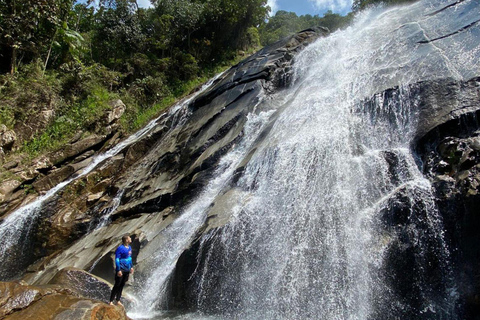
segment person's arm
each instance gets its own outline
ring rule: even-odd
[[[122,273],[120,269],[120,255],[121,255],[120,251],[120,247],[116,249],[115,256],[115,262],[116,270],[115,270],[117,275],[121,277],[122,275]]]

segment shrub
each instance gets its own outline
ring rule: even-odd
[[[192,79],[197,76],[199,71],[199,67],[195,57],[188,53],[178,52],[173,57],[171,72],[171,77],[174,81],[178,80],[183,81],[187,81]]]
[[[135,99],[138,104],[144,108],[155,103],[159,101],[165,97],[171,94],[171,93],[166,83],[165,77],[161,74],[156,77],[151,76],[147,76],[141,79],[136,79],[130,86],[128,91]]]

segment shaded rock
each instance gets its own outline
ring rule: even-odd
[[[61,182],[65,180],[69,177],[75,172],[75,168],[70,165],[61,168],[57,170],[51,172],[50,174],[39,180],[34,182],[33,185],[36,191],[39,192],[46,191],[54,187]]]
[[[480,99],[480,78],[476,77],[466,81],[457,81],[450,79],[422,82],[415,85],[420,94],[419,109],[419,122],[417,131],[416,140],[421,139],[435,134],[442,135],[441,131],[450,131],[452,133],[458,132],[463,127],[473,125],[473,123],[466,122],[458,126],[458,122],[464,115],[473,114],[479,111],[480,107],[479,103]]]
[[[0,146],[4,151],[8,151],[12,150],[14,144],[17,140],[17,137],[15,131],[11,130],[6,130],[2,132],[2,130],[0,130]]]
[[[120,142],[121,136],[122,138],[122,133],[120,132],[116,132],[103,146],[99,151],[100,152],[104,152],[109,149],[113,147]]]
[[[19,162],[18,160],[12,160],[10,161],[9,161],[4,164],[3,163],[3,168],[7,170],[13,169],[14,168],[18,166]]]
[[[106,302],[108,302],[110,297],[111,285],[104,280],[93,275],[83,270],[75,268],[64,268],[58,272],[52,280],[50,280],[49,284],[55,284],[61,287],[67,288],[81,296]]]
[[[21,182],[20,182],[16,180],[8,180],[1,183],[0,184],[0,201],[4,201],[7,196],[8,196],[14,191],[21,185]]]
[[[93,150],[89,150],[77,157],[71,162],[75,163],[82,162],[87,159],[95,155],[96,152]]]
[[[93,148],[97,147],[105,141],[107,137],[102,135],[91,135],[87,137],[72,144],[67,146],[63,149],[55,152],[49,156],[51,161],[55,166],[86,151]]]
[[[125,104],[120,99],[110,102],[110,104],[111,108],[112,106],[112,111],[107,112],[107,123],[110,124],[113,122],[117,121],[124,113],[126,109],[126,108]]]

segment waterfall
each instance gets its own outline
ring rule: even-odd
[[[212,180],[193,203],[187,207],[173,223],[160,233],[162,244],[145,264],[149,266],[148,270],[144,273],[148,275],[145,279],[139,280],[136,284],[137,299],[135,308],[128,315],[135,318],[148,317],[155,314],[155,310],[165,302],[162,298],[167,296],[168,284],[169,277],[183,251],[187,248],[205,221],[207,210],[217,195],[225,189],[238,165],[250,151],[251,146],[267,123],[272,112],[261,112],[257,115],[253,114],[249,115],[245,128],[245,137],[237,146],[234,151],[229,153],[222,158]]]
[[[260,142],[235,186],[241,192],[234,194],[226,226],[212,230],[201,238],[198,251],[197,268],[190,278],[186,294],[195,301],[189,307],[198,311],[198,317],[208,315],[233,319],[456,319],[457,294],[452,275],[449,245],[445,239],[442,218],[438,212],[430,182],[420,173],[418,160],[410,148],[418,119],[418,100],[414,88],[419,81],[448,78],[467,80],[477,68],[478,41],[472,33],[460,32],[447,39],[448,30],[461,29],[456,20],[462,14],[467,21],[478,19],[478,3],[465,1],[440,12],[445,5],[440,1],[424,1],[408,6],[386,9],[377,8],[359,14],[353,26],[312,43],[294,59],[295,79],[291,87],[272,96],[283,103],[276,108],[272,126]],[[164,232],[168,245],[158,249],[161,253],[154,260],[156,265],[149,273],[144,286],[138,289],[147,309],[166,298],[165,283],[174,268],[182,247],[186,248],[205,217],[205,211],[224,185],[229,170],[223,169],[205,190],[184,212],[171,229]],[[393,87],[399,88],[393,94],[378,93]],[[240,146],[232,148],[232,154],[244,150]]]
[[[74,175],[66,181],[62,182],[41,196],[11,213],[4,219],[0,222],[0,233],[2,236],[0,239],[0,256],[11,256],[16,257],[4,261],[0,270],[0,279],[7,279],[14,276],[30,263],[32,262],[28,254],[31,254],[34,249],[30,241],[30,237],[32,228],[38,221],[42,212],[42,208],[69,184],[85,176],[93,170],[100,164],[114,156],[132,144],[138,141],[145,136],[160,123],[168,118],[172,118],[172,127],[182,124],[187,108],[188,104],[200,94],[208,89],[223,73],[220,73],[206,83],[194,95],[182,100],[178,103],[168,112],[149,122],[146,126],[111,149],[95,157],[90,164],[79,173]],[[116,208],[120,202],[122,193],[119,193],[119,198],[114,200],[113,207]],[[101,222],[102,226],[114,210],[110,210]]]

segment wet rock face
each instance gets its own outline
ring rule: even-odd
[[[474,315],[480,314],[480,303],[477,298],[480,291],[480,262],[478,258],[480,254],[480,249],[477,245],[480,241],[480,216],[478,212],[478,203],[480,203],[480,157],[476,143],[479,138],[479,132],[466,133],[460,136],[449,135],[445,136],[438,136],[424,145],[425,151],[422,157],[425,173],[433,183],[438,202],[438,207],[443,217],[448,238],[452,248],[458,248],[452,251],[456,267],[455,275],[459,290],[465,305],[466,317],[470,319]]]
[[[449,117],[432,128],[417,140],[414,146],[421,159],[423,172],[432,182],[437,200],[437,205],[442,217],[446,232],[445,236],[450,246],[455,268],[454,273],[465,318],[472,319],[480,315],[480,302],[478,298],[480,291],[480,262],[478,258],[480,254],[480,248],[478,244],[480,240],[480,216],[478,212],[478,204],[480,200],[480,135],[478,117],[480,113],[480,86],[478,77],[467,82],[456,84],[457,91],[447,90],[437,93],[437,96],[446,95],[446,101],[437,98],[439,105],[449,102],[452,95],[462,97],[455,104],[457,110],[449,110]]]
[[[109,301],[111,285],[104,280],[93,275],[83,270],[74,268],[64,268],[58,272],[52,280],[50,280],[49,284],[54,284],[63,288],[67,288],[81,296],[106,302]]]
[[[401,101],[408,101],[412,113],[411,122],[416,128],[411,147],[418,156],[418,165],[426,177],[431,181],[436,199],[435,205],[439,212],[439,220],[445,232],[443,240],[453,260],[453,283],[457,286],[459,297],[458,312],[469,320],[480,315],[480,304],[478,298],[480,291],[480,263],[478,259],[480,252],[478,244],[480,240],[480,217],[478,210],[480,183],[480,124],[477,120],[480,114],[480,78],[476,77],[466,81],[457,81],[450,79],[443,79],[416,83],[403,88],[393,88],[378,94],[361,104],[353,112],[368,112],[374,117],[381,117],[394,123],[389,109],[402,107]],[[421,194],[412,194],[412,190],[401,188],[391,197],[381,213],[381,227],[391,240],[386,252],[385,263],[385,270],[381,271],[390,287],[406,308],[399,309],[406,319],[412,318],[424,307],[413,297],[431,295],[431,302],[436,300],[435,292],[446,291],[447,275],[441,272],[444,258],[435,254],[442,243],[431,240],[421,245],[422,239],[440,239],[425,225],[427,208],[422,207]],[[415,287],[414,283],[423,283],[432,288],[431,292],[419,291],[420,287]],[[385,157],[394,169],[396,161],[394,155],[386,154]],[[425,319],[435,319],[435,314],[424,313]],[[379,97],[384,100],[383,106],[376,103]],[[420,234],[412,234],[410,230],[420,230]],[[390,172],[392,179],[395,179],[395,172]],[[419,245],[423,247],[422,251],[417,250]],[[383,306],[375,306],[381,310]]]
[[[220,77],[210,89],[199,96],[189,105],[189,116],[181,126],[174,127],[160,139],[136,165],[131,174],[122,178],[117,189],[126,188],[118,214],[126,217],[139,212],[156,212],[170,206],[178,206],[185,202],[205,184],[221,156],[227,152],[242,135],[247,114],[253,110],[262,92],[277,89],[289,84],[281,79],[292,62],[294,54],[320,36],[326,35],[326,30],[307,30],[260,51],[233,67]]]

